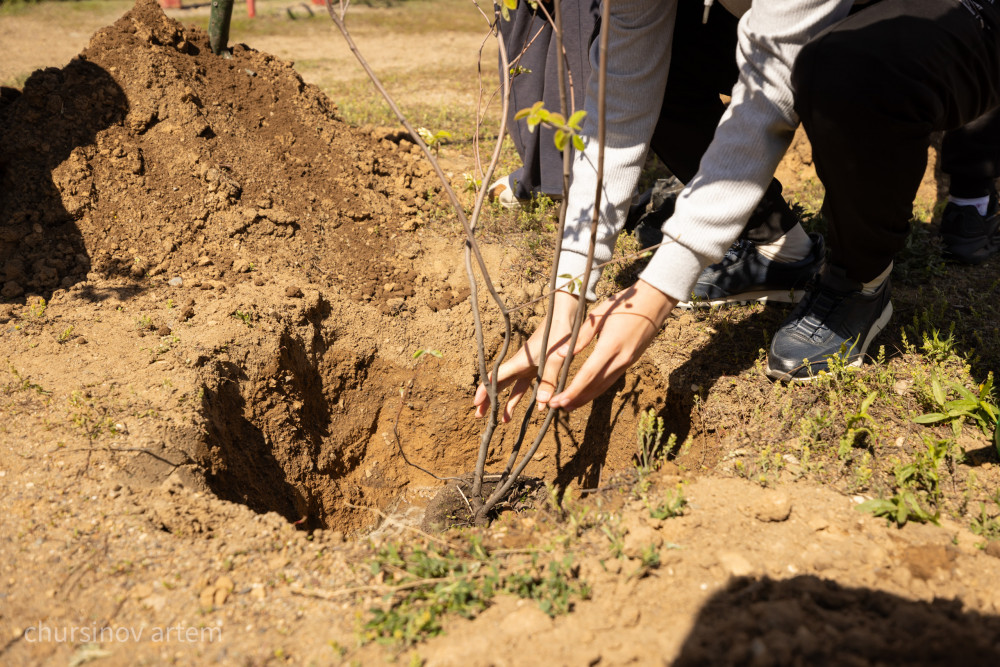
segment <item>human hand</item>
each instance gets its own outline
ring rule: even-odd
[[[584,350],[596,335],[600,335],[593,351],[573,379],[569,387],[548,401],[549,407],[571,410],[587,403],[603,393],[640,357],[659,330],[667,315],[678,302],[640,279],[636,284],[620,292],[596,308],[584,321],[578,337],[575,353]],[[566,355],[568,346],[562,346],[553,356],[559,359],[559,366]]]
[[[555,353],[558,349],[567,347],[578,303],[578,297],[559,290],[555,296],[555,303],[552,315],[553,319],[548,342],[548,352],[542,380],[536,399],[540,410],[546,404],[554,391],[562,361],[566,355],[565,349],[561,356]],[[541,356],[544,328],[539,328],[510,360],[502,364],[498,370],[498,393],[510,384],[514,385],[505,405],[501,419],[505,423],[510,421],[513,410],[530,387],[537,374],[538,361]],[[478,387],[474,400],[476,417],[483,417],[488,413],[490,401],[486,386],[482,384]]]

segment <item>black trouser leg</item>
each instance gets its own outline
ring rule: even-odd
[[[726,11],[711,12],[708,24],[702,24],[703,5],[697,1],[679,2],[673,40],[671,66],[658,122],[651,143],[651,148],[677,178],[687,184],[697,172],[700,161],[711,141],[725,108],[719,96],[730,93],[739,76],[735,58],[737,43],[737,19]],[[782,188],[778,181],[773,180],[760,205],[747,224],[744,235],[757,243],[766,243],[776,240],[798,222],[781,195]]]
[[[963,127],[946,133],[942,144],[941,157],[941,169],[950,176],[949,194],[957,197],[974,198],[986,196],[991,193],[996,179],[1000,174],[1000,109],[996,109]]]
[[[980,13],[955,0],[883,0],[821,33],[800,52],[793,74],[797,110],[811,142],[817,173],[827,189],[823,209],[830,225],[831,262],[845,269],[849,278],[865,282],[878,276],[903,246],[909,227],[913,201],[924,171],[931,132],[957,129],[990,111],[1000,103],[1000,70],[997,39],[1000,34],[1000,13],[990,0],[978,0],[984,9]]]

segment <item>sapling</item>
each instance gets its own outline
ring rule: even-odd
[[[482,496],[487,454],[498,423],[499,406],[497,376],[500,365],[508,353],[512,337],[511,311],[497,292],[482,256],[474,232],[488,194],[486,184],[491,182],[500,157],[510,100],[510,76],[500,77],[501,120],[490,161],[482,177],[469,179],[478,186],[472,212],[468,217],[431,149],[440,143],[442,132],[432,136],[425,128],[413,129],[355,44],[345,23],[349,0],[339,0],[337,8],[327,0],[328,13],[370,79],[432,166],[465,232],[465,266],[469,283],[479,374],[487,389],[490,405],[474,470],[469,499],[475,523],[485,523],[490,512],[507,494],[537,450],[557,411],[550,408],[527,452],[518,460],[545,364],[558,278],[554,264],[549,278],[548,304],[536,381],[509,458],[492,493],[484,500]],[[569,76],[562,39],[562,17],[560,3],[555,2],[553,17],[542,3],[536,5],[551,23],[556,42],[560,103],[560,112],[553,112],[536,105],[517,114],[528,118],[532,128],[544,124],[556,130],[556,145],[563,153],[563,197],[560,205],[555,253],[559,254],[566,215],[570,168],[569,143],[580,151],[584,144],[579,135],[584,112],[569,113],[567,88]],[[607,68],[607,34],[604,30],[601,37],[601,54],[599,70],[597,183],[586,266],[583,276],[589,277],[594,261],[597,227],[602,195],[605,127],[604,115]],[[504,325],[503,341],[491,368],[487,369],[482,323],[474,265],[478,269],[485,287],[500,312]],[[555,391],[564,389],[587,304],[585,298],[580,298],[566,355]],[[501,0],[488,15],[476,2],[476,6],[489,23],[491,36],[498,35],[498,21],[508,19],[510,10],[517,8],[517,0]],[[501,72],[514,73],[503,40],[497,39]],[[587,279],[574,281],[573,291],[587,292]],[[609,20],[609,3],[604,3],[602,12],[605,25]],[[477,166],[481,170],[476,143]]]

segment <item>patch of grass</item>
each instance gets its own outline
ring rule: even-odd
[[[42,297],[32,297],[27,302],[26,306],[27,314],[30,318],[41,319],[45,317],[47,306],[46,300]]]
[[[506,593],[537,601],[540,609],[551,616],[569,613],[575,600],[589,597],[589,587],[580,578],[570,556],[543,562],[537,552],[526,562],[503,565],[499,557],[491,555],[483,546],[480,539],[473,537],[460,549],[433,544],[428,546],[391,544],[380,549],[370,564],[371,574],[381,580],[388,591],[382,605],[371,609],[369,618],[360,625],[359,636],[363,643],[372,641],[407,646],[442,633],[444,618],[449,615],[472,618],[485,609],[498,593]]]
[[[953,439],[940,440],[924,435],[925,450],[917,452],[910,462],[897,461],[894,470],[897,492],[888,498],[878,498],[867,501],[858,506],[858,510],[885,517],[901,527],[909,521],[937,523],[941,513],[942,490],[941,486],[942,466],[946,464],[953,470],[955,462],[961,460],[962,453]]]
[[[935,375],[931,379],[931,394],[937,411],[919,415],[912,420],[919,424],[950,424],[956,439],[961,433],[961,425],[964,418],[974,422],[984,434],[992,434],[1000,454],[1000,434],[997,429],[998,416],[1000,409],[994,401],[993,378],[992,372],[985,381],[979,385],[975,393],[967,389],[959,382],[949,382],[943,385]]]
[[[661,498],[658,503],[654,504],[647,498],[646,503],[651,518],[663,520],[680,516],[684,514],[687,507],[687,500],[684,495],[682,485],[678,484],[678,486],[673,490],[668,489],[664,491]]]
[[[996,491],[990,500],[993,510],[992,512],[987,512],[987,506],[985,502],[979,502],[979,515],[974,515],[970,524],[970,529],[973,534],[983,538],[986,542],[1000,539],[1000,491]]]
[[[925,284],[933,280],[946,276],[947,272],[944,261],[941,256],[940,245],[927,224],[919,220],[910,220],[911,232],[906,238],[903,250],[897,254],[894,261],[893,278],[902,284],[917,285]]]
[[[43,396],[50,396],[52,392],[45,389],[37,383],[32,381],[29,377],[20,373],[13,365],[9,364],[8,369],[9,374],[14,378],[14,382],[10,382],[5,386],[4,391],[8,395],[16,391],[31,391]]]

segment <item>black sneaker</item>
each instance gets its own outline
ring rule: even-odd
[[[642,248],[647,248],[660,244],[663,236],[662,229],[663,223],[673,215],[676,199],[685,186],[674,175],[668,178],[657,180],[652,189],[645,192],[632,204],[626,221],[625,230],[634,232]]]
[[[705,307],[730,303],[745,303],[751,301],[796,303],[802,298],[804,288],[822,266],[825,252],[822,235],[811,233],[812,248],[806,257],[796,262],[785,263],[770,260],[760,254],[753,242],[743,239],[733,245],[721,262],[706,267],[702,272],[693,290],[691,301],[678,304],[680,308]]]
[[[892,314],[890,277],[886,279],[879,289],[872,295],[861,294],[862,285],[845,277],[841,271],[827,266],[808,289],[806,295],[775,335],[768,352],[767,375],[775,380],[800,382],[811,380],[818,372],[827,370],[830,357],[842,356],[847,363],[859,367],[871,342],[886,325]]]
[[[991,197],[990,212],[985,216],[981,216],[975,206],[961,206],[949,202],[943,212],[940,231],[944,247],[943,255],[945,259],[973,265],[980,264],[1000,250],[1000,235],[997,230],[1000,226],[1000,217],[996,212],[996,200]]]

